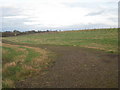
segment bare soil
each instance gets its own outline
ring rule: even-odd
[[[57,54],[57,56],[55,59],[55,64],[51,67],[45,71],[36,75],[32,77],[30,77],[23,81],[19,81],[16,85],[17,88],[117,88],[118,86],[118,56],[117,54],[109,53],[105,53],[107,52],[91,49],[83,48],[71,46],[59,46],[46,45],[42,46],[39,46],[45,49],[51,50]]]

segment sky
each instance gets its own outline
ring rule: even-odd
[[[101,28],[111,28],[118,27],[118,1],[120,0],[0,0],[0,30],[5,31],[10,31],[17,30],[21,31],[36,30],[78,30],[82,29]]]

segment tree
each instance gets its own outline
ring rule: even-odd
[[[20,31],[16,30],[13,31],[15,36],[20,34]]]

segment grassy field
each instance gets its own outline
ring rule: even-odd
[[[15,87],[15,83],[20,80],[24,80],[27,77],[33,75],[33,73],[36,73],[48,67],[52,61],[50,60],[53,60],[49,58],[50,56],[50,52],[43,49],[35,47],[30,47],[29,44],[34,46],[45,45],[43,44],[52,45],[57,45],[74,46],[78,46],[88,48],[92,48],[106,51],[112,53],[117,53],[118,47],[118,30],[116,29],[98,29],[96,30],[91,30],[73,31],[56,32],[40,33],[28,35],[25,35],[13,37],[6,37],[2,38],[3,42],[5,41],[8,42],[13,42],[14,44],[18,44],[20,45],[15,45],[11,44],[3,43],[3,45],[1,46],[3,50],[2,51],[2,59],[3,67],[2,65],[3,71],[3,87]]]
[[[33,44],[38,45],[42,44],[55,45],[65,45],[78,46],[82,47],[93,48],[107,51],[108,52],[117,52],[118,48],[117,50],[118,44],[118,29],[99,29],[95,30],[91,30],[73,31],[57,32],[53,33],[48,33],[34,34],[21,36],[13,37],[6,37],[2,39],[4,40],[11,41],[16,43],[23,44]]]
[[[52,59],[49,58],[50,56],[49,52],[40,48],[37,48],[25,46],[16,45],[4,44],[3,42],[2,51],[2,61],[3,67],[2,65],[2,70],[3,74],[2,72],[3,78],[2,76],[3,81],[2,82],[3,88],[11,88],[15,87],[15,83],[18,81],[23,80],[27,77],[32,76],[30,75],[35,75],[33,74],[39,72],[44,69],[45,70],[50,64],[52,60]]]

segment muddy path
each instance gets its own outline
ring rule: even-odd
[[[42,74],[39,74],[33,77],[29,78],[24,81],[18,82],[16,85],[17,88],[117,88],[118,86],[118,61],[117,56],[116,54],[108,53],[104,53],[106,52],[96,50],[83,48],[70,46],[50,46],[47,45],[43,46],[39,46],[41,47],[52,51],[56,53],[57,55],[56,61],[53,67],[49,68],[48,71]]]

